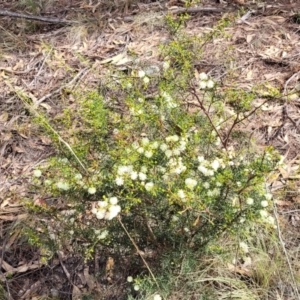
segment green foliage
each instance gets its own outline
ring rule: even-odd
[[[81,252],[88,260],[96,248],[124,255],[136,249],[156,249],[157,266],[174,266],[175,271],[181,263],[183,253],[199,253],[210,242],[226,231],[236,232],[249,221],[264,222],[274,226],[274,220],[265,209],[271,198],[265,187],[265,176],[275,167],[278,158],[271,148],[260,153],[252,147],[250,141],[243,136],[244,142],[240,142],[240,131],[234,127],[251,112],[254,95],[240,91],[219,92],[215,82],[205,73],[195,74],[193,63],[201,54],[196,46],[203,40],[192,38],[182,38],[178,36],[163,49],[163,68],[158,76],[151,77],[143,70],[133,70],[129,75],[113,70],[110,78],[105,83],[107,93],[85,92],[73,96],[77,98],[76,108],[67,109],[50,124],[43,116],[40,123],[59,147],[65,141],[58,155],[34,173],[33,186],[40,194],[55,196],[58,200],[40,208],[42,213],[51,215],[51,222],[39,228],[41,236],[50,237],[51,249],[64,247],[64,244],[72,244],[73,252]],[[198,109],[189,110],[189,102]],[[232,107],[230,114],[226,108],[227,103]],[[32,240],[35,244],[43,243],[39,240]]]

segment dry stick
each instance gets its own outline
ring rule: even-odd
[[[131,242],[133,244],[137,251],[144,263],[153,279],[159,289],[160,289],[160,287],[155,277],[148,264],[144,258],[142,254],[140,249],[138,247],[133,239],[125,227],[121,220],[121,218],[122,217],[118,216],[118,220],[124,230]]]
[[[172,10],[171,8],[169,11],[171,13],[177,14],[184,13],[191,13],[208,12],[224,12],[224,9],[217,8],[211,7],[194,7],[190,8],[180,8]]]
[[[7,16],[15,18],[21,18],[26,19],[35,20],[43,22],[53,23],[72,24],[79,23],[78,21],[61,19],[57,18],[51,18],[39,16],[23,14],[13,12],[5,10],[0,10],[0,16]]]
[[[300,297],[298,289],[297,284],[292,267],[289,257],[289,256],[285,247],[285,243],[282,237],[278,216],[278,214],[275,202],[273,200],[273,210],[276,222],[278,235],[280,243],[287,261],[290,274],[292,281],[294,286],[293,287],[298,300],[300,300]]]

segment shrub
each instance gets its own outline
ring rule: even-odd
[[[74,252],[81,253],[88,259],[96,247],[124,255],[136,248],[154,250],[158,263],[161,256],[173,255],[175,259],[184,251],[198,251],[225,231],[234,232],[249,220],[264,221],[274,226],[274,220],[265,209],[271,198],[266,190],[264,177],[275,167],[277,157],[270,148],[260,152],[251,146],[251,141],[239,126],[253,111],[251,104],[253,95],[232,90],[225,93],[219,90],[216,82],[205,73],[195,73],[193,62],[198,58],[195,44],[202,42],[192,38],[183,38],[178,35],[163,51],[163,62],[159,74],[153,74],[150,68],[136,69],[126,74],[113,69],[99,91],[87,91],[74,95],[77,100],[75,109],[67,109],[50,122],[40,115],[39,122],[52,137],[59,150],[58,154],[34,172],[33,186],[40,194],[55,197],[53,203],[39,204],[39,208],[31,204],[30,208],[41,214],[51,214],[49,220],[40,224],[35,242],[53,250],[70,243]],[[49,245],[45,237],[50,236]],[[228,110],[227,103],[232,106]]]

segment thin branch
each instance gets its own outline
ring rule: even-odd
[[[78,21],[61,19],[57,18],[51,18],[33,15],[22,14],[10,11],[4,10],[0,10],[0,16],[6,16],[16,18],[20,18],[24,19],[35,20],[43,22],[52,23],[71,24],[79,23]]]
[[[159,289],[160,289],[160,287],[155,277],[148,264],[144,258],[142,254],[142,251],[140,250],[135,242],[129,233],[121,220],[121,218],[122,217],[118,216],[118,220],[120,224],[124,230],[131,242],[134,246],[137,252],[141,258],[148,270],[151,276]]]

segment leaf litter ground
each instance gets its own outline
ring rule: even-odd
[[[42,108],[51,117],[55,118],[67,107],[77,108],[69,90],[98,89],[111,64],[123,71],[139,65],[161,67],[159,56],[159,45],[167,43],[169,38],[164,21],[165,11],[180,8],[180,1],[138,3],[128,8],[124,3],[105,5],[95,1],[61,1],[54,6],[45,6],[37,13],[48,13],[59,12],[65,19],[83,17],[92,20],[73,27],[34,23],[30,25],[27,21],[7,18],[0,19],[0,88],[2,92],[0,98],[0,236],[2,243],[1,271],[0,278],[10,299],[37,299],[41,297],[58,295],[59,299],[79,299],[83,293],[93,293],[104,299],[121,299],[126,296],[126,278],[124,270],[131,264],[116,267],[113,258],[96,256],[94,263],[85,264],[79,257],[69,257],[67,252],[61,253],[46,266],[40,264],[40,252],[23,241],[17,225],[21,222],[30,224],[30,219],[22,205],[22,199],[29,198],[39,204],[40,196],[32,194],[28,188],[33,169],[55,153],[49,138],[40,132],[38,126],[33,123],[29,112],[20,95],[30,100],[36,108]],[[208,73],[218,82],[220,89],[235,88],[250,91],[257,86],[255,104],[260,105],[266,98],[270,99],[258,113],[252,115],[242,129],[253,134],[259,148],[271,144],[286,158],[287,168],[277,170],[271,180],[273,192],[278,194],[276,204],[285,242],[295,273],[299,275],[299,253],[298,249],[300,218],[299,174],[300,124],[300,100],[298,94],[300,87],[300,30],[294,16],[300,9],[300,5],[289,1],[266,1],[260,6],[256,5],[243,7],[232,4],[215,4],[212,0],[203,1],[201,5],[221,8],[223,13],[194,13],[186,23],[184,30],[187,34],[199,36],[209,31],[226,14],[230,16],[243,16],[252,9],[257,10],[243,20],[238,18],[226,28],[224,34],[205,45],[202,60],[195,63],[195,68],[199,71]],[[20,8],[17,1],[1,1],[4,9]],[[278,90],[283,96],[277,98],[271,95],[271,90]],[[286,296],[277,299],[294,299],[290,291]],[[102,278],[96,280],[95,273],[103,273]],[[115,267],[115,275],[108,279]]]

